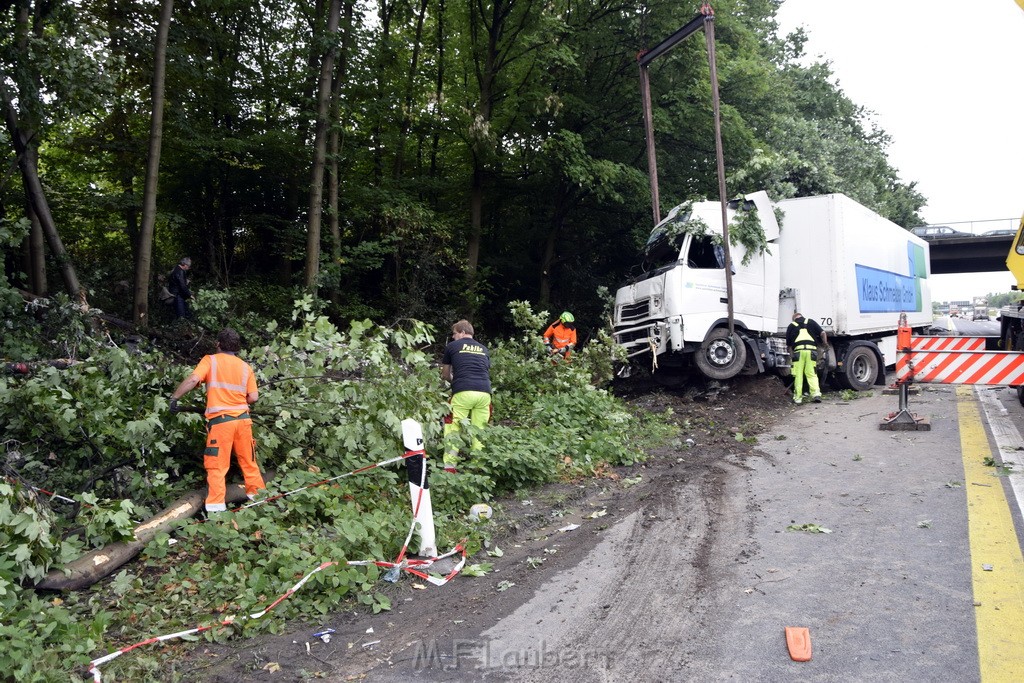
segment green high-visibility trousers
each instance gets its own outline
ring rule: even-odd
[[[450,402],[452,413],[450,422],[446,422],[444,426],[444,436],[460,431],[460,422],[468,418],[472,425],[479,428],[483,428],[488,424],[490,417],[491,395],[485,392],[475,391],[462,391],[453,395]],[[458,454],[450,447],[446,447],[443,459],[446,465],[454,465],[458,463]],[[477,450],[482,447],[481,442],[474,437],[471,450]]]
[[[812,350],[806,349],[795,351],[795,358],[792,367],[792,371],[794,378],[794,400],[798,402],[802,401],[804,377],[806,377],[808,388],[810,391],[812,398],[821,396],[818,378],[816,372],[816,361],[812,359]]]

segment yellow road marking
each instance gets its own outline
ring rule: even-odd
[[[957,390],[959,424],[967,501],[973,590],[975,605],[980,676],[982,683],[1013,682],[1024,680],[1024,561],[1001,480],[993,476],[994,468],[984,465],[984,459],[993,457],[972,386],[959,386]]]

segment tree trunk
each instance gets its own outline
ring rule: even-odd
[[[31,227],[28,241],[29,247],[29,288],[35,295],[46,296],[48,287],[46,275],[45,260],[45,240],[41,224],[30,202],[27,201],[26,213],[30,221]]]
[[[390,123],[390,111],[385,112],[391,93],[391,85],[386,76],[389,66],[394,61],[394,52],[391,47],[393,39],[391,32],[391,22],[398,6],[397,0],[378,0],[378,12],[379,37],[376,53],[374,92],[375,102],[374,120],[370,135],[372,150],[372,183],[376,186],[380,186],[384,176],[384,136],[385,118]]]
[[[29,201],[39,221],[42,232],[52,253],[58,264],[66,290],[71,298],[83,305],[87,305],[85,294],[80,285],[75,270],[58,234],[38,173],[37,155],[34,147],[19,126],[18,119],[12,100],[5,84],[0,79],[0,103],[3,107],[6,126],[18,158],[18,162]]]
[[[474,164],[471,179],[470,211],[471,215],[470,230],[467,243],[467,271],[468,291],[471,293],[475,291],[476,279],[482,235],[483,176],[483,165],[478,156],[474,154]]]
[[[404,171],[405,153],[405,147],[412,119],[411,111],[413,104],[416,76],[419,69],[419,58],[428,0],[420,0],[419,10],[416,17],[415,34],[412,57],[408,71],[402,109],[402,115],[399,130],[399,137],[393,169],[393,179],[401,179]]]
[[[324,54],[321,65],[317,99],[317,115],[309,203],[306,263],[304,279],[305,289],[315,292],[319,269],[323,184],[327,139],[327,128],[331,90],[331,86],[336,50],[335,46],[340,14],[340,0],[332,0],[330,6],[327,31],[331,46]]]
[[[570,191],[563,182],[558,182],[555,187],[552,199],[553,211],[550,227],[546,236],[541,264],[540,291],[540,306],[547,308],[551,302],[552,283],[555,278],[555,270],[565,260],[557,256],[557,250],[558,242],[565,224],[566,217],[572,209]]]
[[[46,288],[44,257],[40,235],[49,243],[51,252],[58,263],[65,287],[71,298],[85,305],[85,294],[80,286],[74,269],[59,237],[38,173],[37,141],[33,140],[37,121],[31,114],[33,108],[24,93],[31,92],[36,99],[42,88],[39,73],[30,73],[31,84],[17,81],[20,88],[18,98],[20,106],[25,115],[21,122],[4,81],[0,80],[0,103],[3,107],[5,121],[18,161],[28,204],[28,216],[33,225],[33,233],[29,240],[32,286]],[[31,6],[28,2],[19,4],[15,20],[14,39],[17,59],[27,61],[29,34],[40,40],[44,33],[43,19],[53,10],[52,5],[37,6],[33,15]]]
[[[174,0],[163,0],[154,51],[154,70],[151,88],[152,110],[149,148],[143,196],[142,223],[140,228],[135,269],[135,283],[133,317],[134,322],[141,327],[148,327],[149,287],[156,209],[156,202],[162,141],[166,55],[169,27],[173,10]]]
[[[340,132],[342,128],[341,86],[347,75],[348,58],[353,28],[352,22],[354,7],[354,0],[345,0],[344,34],[335,77],[332,86],[332,121],[329,144],[329,156],[330,162],[328,188],[329,228],[331,236],[331,258],[336,267],[341,263],[341,237],[339,208],[340,188],[339,161],[341,144],[340,139]],[[329,288],[331,301],[335,304],[340,304],[340,280],[333,280]]]
[[[38,590],[78,590],[86,588],[112,573],[137,555],[158,532],[171,530],[178,521],[192,517],[204,506],[206,492],[205,488],[183,496],[159,514],[136,527],[133,540],[112,543],[102,548],[87,552],[61,569],[53,569],[35,586]],[[226,503],[235,503],[247,500],[244,485],[231,484],[226,487]],[[267,472],[264,479],[269,480],[273,475]]]
[[[437,23],[437,69],[435,85],[435,104],[436,108],[435,117],[439,120],[443,120],[444,70],[445,63],[444,48],[446,36],[444,30],[445,6],[445,0],[439,0]],[[437,160],[439,148],[440,133],[439,126],[433,126],[430,153],[429,176],[432,178],[437,176]]]
[[[512,3],[494,2],[489,9],[491,14],[484,17],[484,7],[475,5],[471,13],[471,34],[476,60],[476,75],[479,92],[478,106],[469,133],[473,164],[470,191],[470,229],[467,242],[467,294],[470,313],[474,312],[478,284],[477,277],[482,236],[484,183],[487,161],[493,154],[493,141],[490,126],[493,112],[496,80],[499,69],[499,44]]]

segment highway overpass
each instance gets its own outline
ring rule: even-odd
[[[1013,236],[1003,235],[1001,236],[977,236],[937,239],[929,241],[930,253],[930,270],[933,275],[942,274],[985,272],[1006,272],[1005,260],[1013,241]]]

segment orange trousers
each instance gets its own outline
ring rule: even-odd
[[[226,476],[230,466],[230,459],[233,451],[244,476],[246,493],[251,498],[260,490],[266,487],[255,458],[255,442],[252,435],[252,422],[250,418],[226,419],[222,417],[211,420],[207,427],[207,442],[204,454],[204,465],[207,472],[208,491],[205,504],[206,512],[218,512],[226,510],[225,498],[226,494]]]

